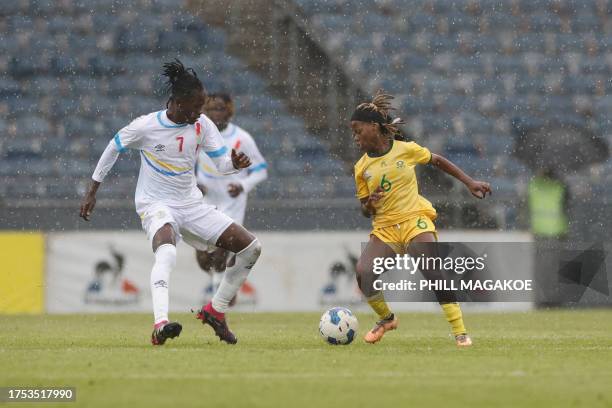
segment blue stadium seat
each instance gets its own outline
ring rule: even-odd
[[[5,97],[15,97],[19,93],[21,88],[18,82],[11,77],[3,76],[0,79],[0,96]]]
[[[20,2],[14,1],[8,1],[10,2],[5,2],[0,9],[0,16],[13,16],[18,14],[21,10],[22,4],[21,6]]]
[[[287,158],[282,157],[278,158],[275,158],[275,163],[274,163],[276,171],[280,174],[291,175],[302,175],[304,172],[304,163],[300,161],[297,161],[293,158]]]
[[[478,31],[478,20],[473,18],[473,16],[467,14],[462,11],[456,10],[446,13],[447,22],[449,30],[452,33],[470,31]]]
[[[504,158],[503,166],[502,166],[505,170],[505,175],[510,177],[515,176],[522,176],[531,174],[530,170],[526,167],[524,163],[512,156],[508,156]]]
[[[597,77],[589,77],[580,75],[576,76],[569,75],[564,78],[562,85],[562,92],[569,94],[594,94],[596,90],[597,86]]]
[[[535,32],[542,32],[547,31],[552,32],[556,32],[560,31],[561,24],[559,16],[557,14],[547,11],[539,11],[529,16],[528,25],[530,31]],[[531,1],[529,2],[523,2],[523,4],[531,4],[535,3]]]
[[[584,43],[583,39],[580,35],[576,34],[557,34],[556,36],[557,48],[559,53],[571,53],[569,52],[581,53],[584,47]]]
[[[527,33],[516,37],[514,41],[514,45],[515,49],[519,52],[528,52],[543,53],[545,50],[545,38],[541,34],[535,33]]]
[[[480,56],[475,55],[468,57],[457,57],[453,58],[452,64],[453,68],[452,69],[453,73],[457,74],[472,73],[483,73],[483,62]]]
[[[610,65],[604,56],[597,56],[595,57],[583,57],[580,62],[581,70],[584,74],[595,74],[606,75],[610,76],[611,72]]]
[[[573,32],[579,33],[588,32],[597,32],[601,31],[601,23],[600,19],[596,16],[594,12],[589,10],[585,11],[582,11],[571,17],[571,25]]]
[[[471,46],[474,48],[474,52],[487,53],[495,52],[499,49],[500,45],[497,38],[495,36],[483,35],[482,36],[479,32],[478,35],[473,35],[470,41]]]
[[[432,31],[436,29],[437,19],[433,15],[426,13],[421,13],[417,12],[417,13],[409,17],[411,31],[416,32],[423,31],[428,30],[426,31],[432,30]]]
[[[546,86],[545,82],[543,78],[539,76],[532,77],[528,76],[522,76],[517,79],[515,85],[515,89],[517,93],[522,94],[531,94],[535,93],[544,94],[546,91]]]
[[[496,5],[495,5],[490,8],[486,8],[483,14],[488,22],[492,30],[496,32],[499,30],[513,31],[517,29],[519,25],[520,21],[519,17],[511,14],[507,11],[500,10],[500,7],[509,6],[509,3],[504,1],[495,1]]]

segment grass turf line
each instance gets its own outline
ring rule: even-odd
[[[354,343],[348,346],[326,345],[318,334],[318,313],[230,314],[230,325],[240,339],[236,347],[220,343],[208,327],[204,327],[191,314],[172,314],[184,327],[182,335],[160,347],[150,346],[151,316],[142,314],[99,315],[2,316],[0,338],[0,386],[76,386],[77,402],[48,406],[85,407],[147,407],[158,406],[199,407],[254,407],[289,406],[295,407],[362,406],[463,406],[476,407],[507,406],[555,406],[612,407],[612,310],[546,311],[504,314],[467,314],[466,324],[476,344],[470,349],[457,349],[449,335],[447,324],[441,314],[400,314],[400,330],[389,333],[380,344],[366,345],[361,338],[374,322],[373,315],[359,314],[360,330]],[[20,402],[19,407],[38,406]]]

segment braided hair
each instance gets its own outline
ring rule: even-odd
[[[395,98],[391,95],[386,93],[382,90],[378,90],[371,102],[365,102],[358,105],[355,110],[350,121],[358,121],[376,123],[380,126],[381,132],[384,136],[392,137],[396,140],[404,141],[405,139],[398,126],[405,123],[401,118],[393,118],[390,113],[394,109],[390,102]]]
[[[172,100],[177,98],[181,99],[190,97],[197,93],[205,91],[204,87],[193,68],[185,68],[185,67],[180,60],[176,59],[171,62],[164,63],[163,68],[163,76],[168,77],[165,86],[165,93],[169,93],[170,97],[168,103]]]

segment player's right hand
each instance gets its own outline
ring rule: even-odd
[[[378,202],[383,197],[384,193],[384,191],[381,186],[378,186],[373,193],[369,196],[369,200],[367,201],[374,202]]]
[[[244,153],[243,152],[237,153],[235,149],[232,149],[231,156],[232,163],[234,168],[238,170],[240,169],[249,167],[251,165],[251,161],[249,157]]]
[[[96,203],[96,199],[94,195],[88,193],[84,197],[81,203],[80,210],[80,217],[87,221],[89,221],[89,217],[90,217],[92,213]]]
[[[468,186],[468,188],[472,194],[473,195],[478,198],[481,199],[485,198],[487,194],[491,195],[492,191],[489,183],[480,181],[472,181]]]
[[[383,198],[384,194],[384,191],[381,186],[378,186],[374,191],[368,198],[368,199],[365,204],[365,206],[372,215],[374,215],[376,211],[374,205]]]

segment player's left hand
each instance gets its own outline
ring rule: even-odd
[[[84,197],[81,203],[79,216],[86,221],[89,221],[94,208],[96,204],[96,199],[95,194],[87,193]]]
[[[489,183],[480,181],[472,181],[467,187],[474,196],[480,199],[486,198],[487,192],[490,196],[492,192]]]
[[[228,185],[228,194],[232,197],[234,198],[244,191],[244,189],[242,185],[238,183],[232,183]]]
[[[250,158],[245,154],[243,152],[237,153],[235,149],[232,149],[231,156],[232,161],[234,169],[240,169],[249,167],[251,164]]]

